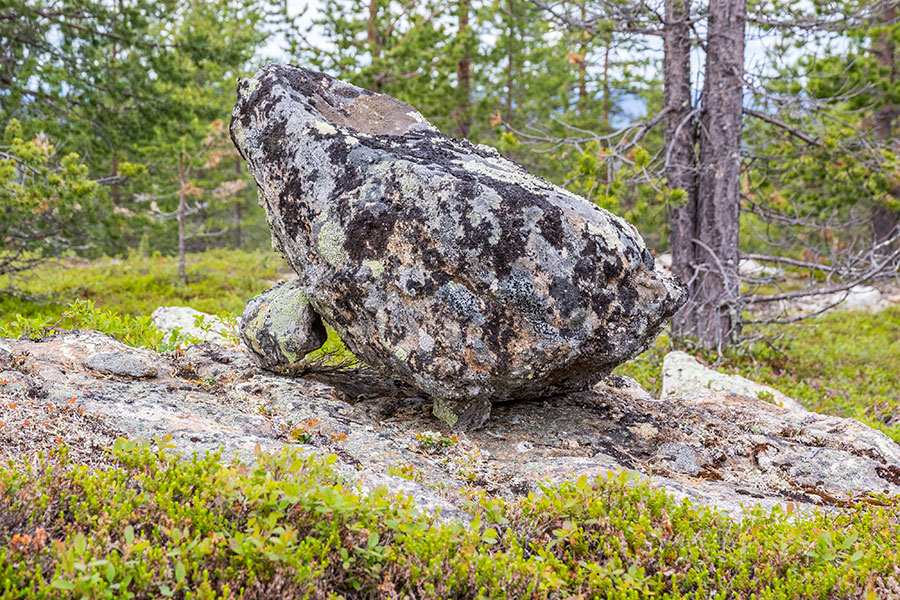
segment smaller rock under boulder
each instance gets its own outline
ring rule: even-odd
[[[240,331],[241,337],[255,363],[264,368],[272,370],[298,363],[309,353],[321,347],[327,339],[327,331],[320,316],[313,310],[306,295],[295,280],[283,282],[251,299],[242,315]]]
[[[690,396],[699,392],[712,390],[713,391],[728,392],[766,401],[793,411],[806,412],[806,410],[800,403],[771,387],[750,380],[738,375],[730,375],[713,370],[703,365],[695,358],[681,351],[673,351],[664,357],[662,370],[663,380],[661,400],[677,397]]]

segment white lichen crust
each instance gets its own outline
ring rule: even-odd
[[[270,65],[241,83],[231,125],[232,137],[255,178],[276,246],[295,269],[310,305],[363,361],[411,384],[446,406],[545,396],[583,389],[648,346],[685,297],[684,287],[665,273],[654,271],[654,260],[634,228],[622,219],[569,192],[532,175],[492,149],[443,136],[407,103],[340,82],[326,75],[294,66]]]

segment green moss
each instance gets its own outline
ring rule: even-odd
[[[254,465],[224,465],[216,454],[184,460],[165,451],[119,440],[113,450],[113,467],[97,471],[69,462],[65,448],[50,460],[0,468],[0,598],[271,598],[275,597],[364,598],[391,597],[446,598],[808,598],[888,598],[900,557],[899,506],[865,507],[849,514],[803,516],[757,510],[740,523],[712,511],[677,501],[624,473],[543,488],[541,493],[509,501],[483,494],[469,504],[472,524],[443,524],[417,511],[409,499],[380,489],[365,497],[343,481],[332,466],[334,458],[311,457],[289,448],[277,457],[260,453]]]
[[[215,250],[187,256],[187,284],[182,284],[178,277],[177,257],[133,257],[125,259],[108,258],[89,262],[73,259],[44,264],[40,269],[10,280],[8,276],[0,276],[0,289],[5,289],[12,283],[20,292],[19,296],[0,295],[0,321],[11,321],[18,314],[27,317],[39,316],[59,316],[74,300],[92,300],[98,308],[134,316],[149,314],[160,305],[187,305],[197,310],[214,314],[224,311],[239,315],[250,298],[271,287],[271,282],[291,272],[282,259],[272,252],[249,252],[234,250]]]

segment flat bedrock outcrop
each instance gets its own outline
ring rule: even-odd
[[[255,447],[274,453],[300,439],[308,452],[337,454],[337,467],[363,490],[386,485],[389,491],[411,495],[426,512],[441,511],[445,518],[462,519],[473,488],[511,498],[537,489],[540,482],[598,476],[628,468],[671,494],[742,517],[745,507],[794,504],[801,511],[813,509],[840,510],[857,502],[881,503],[877,494],[900,495],[900,446],[883,434],[851,419],[785,409],[758,398],[709,389],[657,401],[628,378],[611,376],[589,390],[549,400],[532,400],[496,405],[491,419],[479,430],[453,436],[431,412],[430,404],[411,387],[359,373],[288,377],[255,368],[243,351],[207,342],[164,355],[131,348],[96,332],[81,332],[37,340],[0,340],[0,461],[28,458],[67,442],[75,459],[91,464],[108,460],[107,449],[118,436],[147,440],[172,434],[172,444],[187,455],[224,448],[223,461],[236,455],[252,461]],[[108,363],[152,365],[157,375],[134,377],[130,369],[96,370],[89,360],[100,353]],[[393,476],[401,465],[417,482]]]
[[[659,269],[636,229],[622,219],[528,172],[493,149],[442,135],[408,104],[303,68],[275,64],[262,68],[253,78],[241,80],[230,129],[234,141],[256,180],[275,244],[298,274],[298,285],[313,312],[332,326],[361,361],[408,383],[435,400],[435,411],[448,423],[457,427],[482,425],[493,401],[546,397],[584,389],[648,346],[685,298],[684,285]],[[269,315],[281,309],[273,301]]]

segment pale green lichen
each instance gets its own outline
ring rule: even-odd
[[[336,223],[332,221],[326,221],[321,227],[318,234],[317,246],[320,254],[327,262],[333,266],[340,266],[349,259],[349,255],[344,248],[346,237],[344,230]]]
[[[385,267],[382,261],[374,260],[364,260],[362,262],[363,266],[368,267],[374,276],[379,276],[385,271]]]
[[[597,235],[603,238],[606,243],[608,248],[613,249],[620,253],[625,253],[625,247],[620,238],[610,226],[604,227],[599,227],[589,221],[587,223],[587,229],[590,234]]]
[[[334,126],[329,123],[322,121],[315,121],[312,125],[317,131],[319,133],[323,135],[332,135],[338,133],[338,130]]]
[[[260,85],[259,81],[255,78],[251,77],[251,78],[245,80],[247,84],[246,88],[242,89],[242,96],[244,99],[249,98],[252,94]]]
[[[451,428],[455,426],[459,419],[459,415],[454,412],[451,407],[451,403],[436,398],[433,403],[433,413],[435,417],[447,424]]]
[[[516,184],[532,192],[547,192],[546,184],[532,175],[515,170],[515,166],[504,158],[499,156],[490,158],[459,160],[452,161],[470,172],[487,176],[502,182]]]
[[[297,362],[304,358],[305,353],[294,352],[290,351],[286,342],[295,328],[296,322],[304,312],[301,310],[309,304],[307,296],[298,290],[281,297],[275,310],[270,311],[269,327],[276,335],[276,342],[280,350],[290,362]]]
[[[253,350],[260,354],[264,352],[259,342],[259,332],[263,330],[269,306],[264,304],[257,312],[253,319],[248,322],[244,325],[245,337],[249,342]]]

